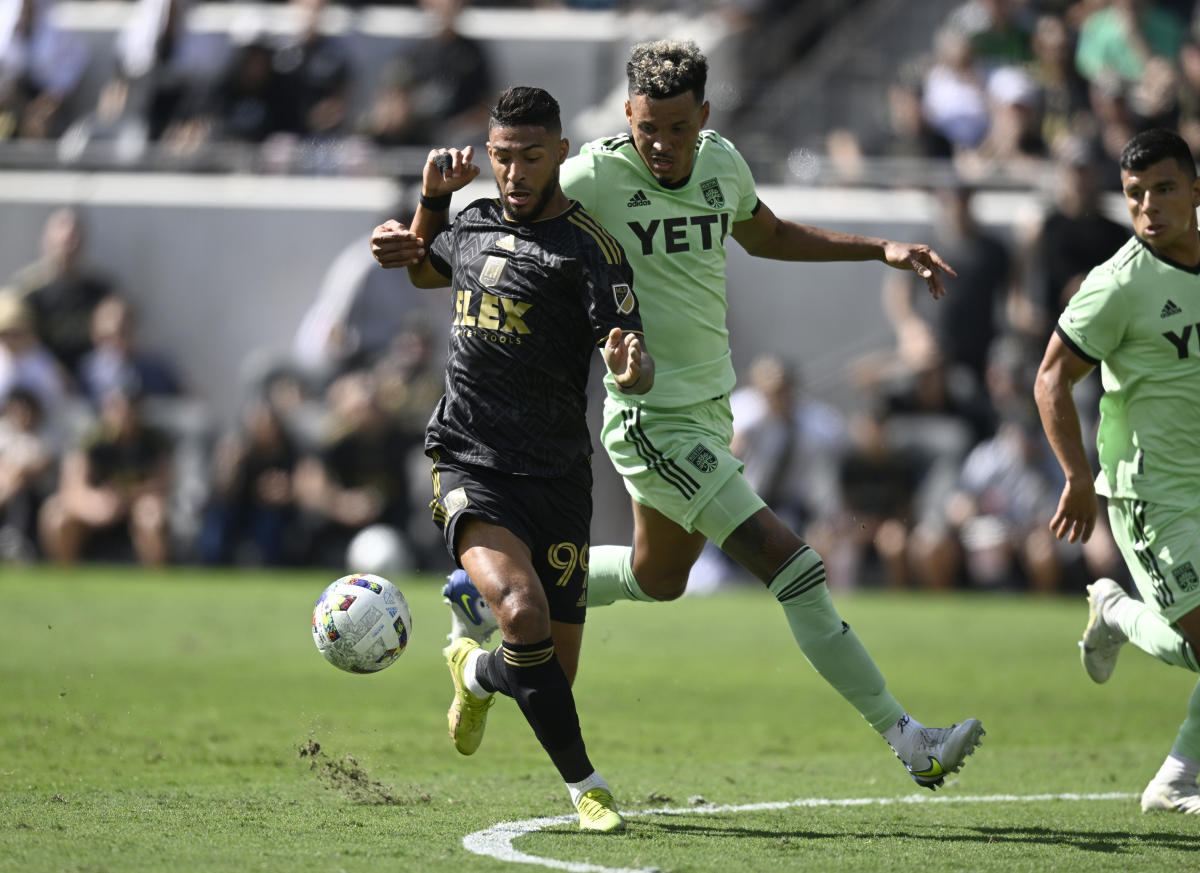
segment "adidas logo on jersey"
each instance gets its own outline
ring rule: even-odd
[[[1160,318],[1165,318],[1176,315],[1181,314],[1182,312],[1181,308],[1171,300],[1168,299],[1161,309]]]
[[[647,195],[640,189],[627,201],[627,207],[634,207],[651,205],[651,202]]]

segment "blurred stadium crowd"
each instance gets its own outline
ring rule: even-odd
[[[1058,313],[1088,270],[1114,253],[1130,232],[1101,206],[1116,184],[1115,155],[1132,134],[1151,125],[1176,127],[1200,153],[1200,35],[1193,0],[969,0],[936,4],[938,19],[917,44],[895,46],[888,74],[873,82],[880,110],[816,133],[797,127],[795,104],[779,95],[827,44],[900,3],[760,0],[698,0],[654,5],[718,18],[732,71],[712,88],[721,131],[741,146],[762,181],[924,188],[938,205],[930,242],[958,271],[950,296],[935,304],[904,274],[889,272],[879,294],[896,342],[863,356],[852,369],[855,400],[835,408],[808,395],[798,359],[766,353],[743,376],[734,398],[737,448],[758,491],[825,555],[831,585],[939,589],[1075,591],[1099,574],[1121,579],[1125,571],[1104,528],[1085,549],[1056,542],[1046,528],[1062,483],[1032,407],[1032,377]],[[146,563],[343,566],[347,548],[363,530],[391,530],[405,566],[445,570],[445,555],[426,517],[421,431],[441,391],[440,327],[392,314],[364,287],[338,312],[297,325],[297,356],[261,367],[236,422],[211,434],[177,363],[137,332],[136,312],[115,278],[88,268],[86,216],[70,208],[54,211],[28,264],[0,284],[0,560],[139,560]],[[388,174],[384,157],[399,148],[482,141],[496,84],[486,46],[459,31],[460,0],[383,4],[420,7],[431,23],[428,37],[411,42],[381,70],[361,70],[341,34],[320,26],[330,10],[359,10],[365,4],[293,0],[295,27],[285,35],[249,28],[228,44],[207,42],[191,31],[188,0],[139,0],[109,51],[111,64],[93,103],[77,99],[90,49],[57,21],[54,0],[0,0],[0,163],[12,167],[24,145],[42,144],[65,164],[101,142],[132,169],[163,149],[206,171],[213,151],[230,144],[252,149],[254,171]],[[1048,186],[1053,192],[1044,213],[1008,238],[985,229],[971,209],[979,189]],[[595,9],[597,14],[635,12],[644,4],[599,0],[524,3],[475,0],[472,6]],[[738,573],[714,550],[697,570],[699,589],[736,580]],[[370,99],[356,102],[354,86],[371,74]],[[1095,374],[1079,390],[1099,396]]]

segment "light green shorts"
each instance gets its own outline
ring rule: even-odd
[[[631,497],[639,503],[654,509],[689,531],[698,530],[719,546],[731,531],[766,505],[742,477],[743,464],[728,450],[734,426],[727,396],[682,408],[660,408],[628,406],[605,397],[602,442]]]
[[[1108,502],[1108,513],[1113,534],[1144,602],[1158,612],[1169,622],[1173,623],[1200,605],[1200,506],[1184,509],[1136,500],[1112,498]]]

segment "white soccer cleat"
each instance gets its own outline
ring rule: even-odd
[[[919,786],[934,790],[943,785],[945,775],[956,772],[961,768],[967,756],[973,754],[985,733],[979,720],[972,718],[945,728],[922,727],[907,758],[896,755],[905,765],[910,775]]]
[[[1142,812],[1167,811],[1189,814],[1200,814],[1200,789],[1195,782],[1189,783],[1185,781],[1163,782],[1154,779],[1144,790],[1141,800]]]
[[[498,623],[493,612],[476,588],[465,571],[459,569],[452,573],[442,591],[445,602],[450,606],[452,619],[452,628],[448,636],[450,641],[465,637],[483,645],[498,628]]]
[[[1103,615],[1106,605],[1117,598],[1126,597],[1125,591],[1112,579],[1102,578],[1087,587],[1089,611],[1088,622],[1079,645],[1081,662],[1088,675],[1094,682],[1102,684],[1112,676],[1121,647],[1128,641],[1124,633],[1109,624]]]

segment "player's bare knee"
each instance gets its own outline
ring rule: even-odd
[[[508,589],[493,603],[489,602],[505,639],[514,642],[536,642],[550,635],[550,619],[548,606],[542,597],[541,602],[518,589]]]

